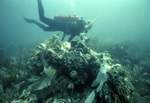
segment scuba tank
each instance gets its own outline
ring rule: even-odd
[[[66,22],[74,22],[79,20],[81,19],[77,16],[63,15],[55,15],[54,18],[54,20]]]

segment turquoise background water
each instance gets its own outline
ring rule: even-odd
[[[149,50],[150,38],[150,1],[148,0],[42,0],[43,5],[45,12],[45,16],[48,17],[53,18],[55,14],[56,15],[76,15],[84,18],[84,20],[90,19],[93,20],[96,16],[99,19],[94,22],[93,27],[88,33],[93,36],[95,36],[100,39],[99,40],[100,43],[106,40],[106,39],[110,39],[115,42],[118,42],[126,40],[130,40],[138,44],[141,49],[141,53],[148,52],[150,49]],[[9,51],[13,50],[15,52],[14,48],[27,48],[36,46],[54,34],[59,32],[46,32],[41,29],[37,26],[33,24],[29,24],[24,21],[23,16],[29,18],[34,19],[39,21],[38,13],[37,2],[36,0],[0,0],[0,45],[4,48],[13,48]]]

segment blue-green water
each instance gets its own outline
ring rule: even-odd
[[[88,19],[92,20],[97,17],[99,18],[93,23],[93,27],[87,34],[89,38],[89,42],[85,44],[97,52],[104,52],[106,49],[113,59],[115,59],[113,63],[120,63],[124,68],[131,72],[129,73],[133,79],[131,80],[136,92],[140,93],[140,98],[139,103],[148,103],[150,96],[150,75],[149,77],[150,69],[150,46],[149,48],[150,40],[150,0],[42,0],[43,8],[44,6],[45,16],[53,19],[54,15],[76,15],[83,18],[86,22]],[[59,31],[53,32],[46,32],[44,31],[36,25],[27,23],[25,22],[24,17],[36,20],[40,22],[39,17],[38,11],[37,0],[0,0],[0,78],[2,77],[3,71],[11,71],[20,74],[14,70],[22,70],[27,69],[27,62],[30,57],[32,50],[53,35],[59,33]],[[3,84],[10,88],[11,88],[4,80],[0,79],[0,90],[1,90]],[[14,76],[12,81],[10,80],[11,83],[17,84],[21,82]],[[30,76],[26,74],[27,77],[23,76],[22,79],[24,80],[29,79]],[[5,94],[10,92],[6,90],[6,86],[4,89]],[[18,96],[23,92],[18,90]],[[26,88],[29,84],[25,82]],[[59,36],[61,41],[62,34]],[[36,63],[40,66],[42,63]],[[5,81],[9,81],[7,77]],[[67,41],[67,37],[64,41]],[[1,83],[2,80],[5,83]],[[142,86],[145,89],[141,89]],[[2,100],[0,98],[0,103]]]
[[[98,17],[98,20],[94,22],[93,27],[89,32],[90,35],[96,36],[102,41],[106,39],[110,38],[114,41],[129,40],[135,41],[143,45],[145,45],[149,44],[150,40],[149,36],[150,34],[150,28],[149,30],[150,24],[150,1],[148,0],[42,0],[45,12],[45,16],[48,17],[53,18],[54,15],[77,15],[84,18],[84,20],[90,19],[92,20],[96,17]],[[37,4],[36,0],[1,0],[0,3],[0,44],[7,45],[17,45],[25,47],[33,44],[34,43],[39,43],[54,34],[54,32],[45,32],[35,25],[33,24],[29,24],[24,21],[23,16],[33,19],[38,20],[38,11]],[[147,48],[149,47],[144,47]]]

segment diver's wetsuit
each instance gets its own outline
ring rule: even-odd
[[[46,26],[34,20],[29,19],[25,18],[24,18],[26,22],[31,23],[33,23],[37,25],[45,31],[62,31],[64,32],[62,40],[64,40],[65,34],[67,35],[71,35],[71,36],[68,41],[71,41],[75,36],[80,34],[80,33],[84,31],[85,27],[85,21],[81,20],[77,20],[76,23],[77,24],[75,24],[71,22],[66,22],[59,20],[55,20],[48,18],[47,19],[44,15],[44,10],[42,5],[41,0],[37,0],[38,4],[39,17],[40,21],[41,21],[49,26]]]

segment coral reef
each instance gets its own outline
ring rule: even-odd
[[[57,36],[55,35],[49,39],[45,41],[35,48],[32,53],[27,63],[28,68],[21,69],[19,65],[18,61],[23,59],[11,58],[9,62],[9,66],[5,67],[1,67],[0,76],[0,92],[1,90],[0,97],[1,95],[0,101],[4,102],[20,103],[18,102],[27,103],[85,103],[92,103],[90,102],[97,103],[136,103],[136,99],[134,97],[134,88],[131,83],[132,77],[128,71],[120,64],[116,64],[116,59],[111,59],[111,55],[107,51],[98,53],[94,51],[88,47],[83,43],[78,41],[72,41],[71,43],[67,42],[60,42]],[[12,84],[8,86],[8,82]]]
[[[40,97],[42,102],[43,98],[47,98],[48,99],[48,95],[50,95],[54,98],[69,98],[72,103],[71,99],[72,97],[74,101],[78,101],[81,103],[83,102],[93,89],[91,86],[92,83],[98,74],[99,68],[103,65],[107,65],[107,71],[108,77],[104,83],[101,87],[102,89],[96,92],[101,92],[101,96],[98,96],[99,100],[95,98],[95,103],[98,102],[108,102],[118,101],[116,102],[123,101],[131,103],[129,102],[134,102],[133,92],[134,88],[130,82],[128,78],[129,77],[130,77],[128,72],[123,69],[121,65],[117,64],[112,64],[115,62],[114,61],[108,53],[108,52],[101,53],[97,53],[87,47],[82,43],[77,41],[73,41],[70,43],[67,42],[63,43],[59,41],[57,36],[53,36],[53,37],[49,39],[44,42],[39,46],[35,48],[28,63],[31,75],[34,76],[38,76],[43,77],[43,74],[47,76],[47,75],[44,69],[45,67],[45,63],[43,63],[43,59],[46,63],[46,68],[53,67],[56,71],[56,73],[50,78],[52,79],[45,79],[45,83],[42,82],[42,85],[40,85],[42,89],[36,89],[36,90],[32,92],[36,94],[39,99]],[[47,95],[47,96],[41,96],[40,93],[44,93],[47,89],[49,92],[44,94]],[[79,92],[81,96],[77,98],[77,93],[79,96]],[[47,86],[48,82],[51,82],[51,84]],[[90,88],[89,91],[85,91],[88,88]],[[82,93],[83,90],[86,93]],[[35,89],[36,87],[35,88],[31,88],[31,89]],[[37,81],[40,82],[42,81]],[[57,100],[52,100],[55,101]]]
[[[22,86],[25,86],[25,82],[28,76],[28,75],[25,69],[24,68],[20,68],[21,66],[19,65],[22,65],[18,62],[22,62],[20,60],[15,57],[10,57],[9,61],[4,61],[8,64],[6,66],[5,64],[0,67],[0,99],[1,97],[0,102],[3,103],[8,103],[6,102],[10,103],[13,99],[14,101],[14,98],[18,98],[24,87]]]

